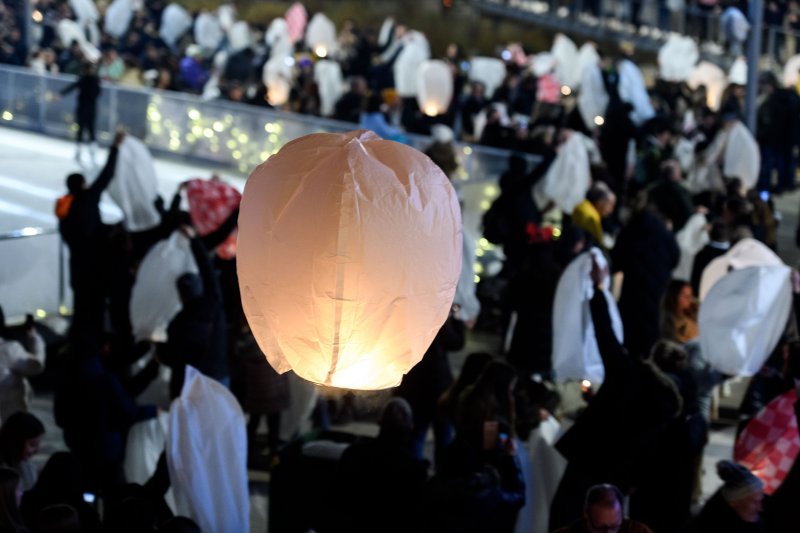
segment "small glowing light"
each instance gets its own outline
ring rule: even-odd
[[[174,151],[179,149],[180,147],[180,140],[178,139],[174,139],[174,138],[170,140],[169,145],[170,150]]]
[[[484,189],[484,194],[487,196],[492,197],[497,195],[498,193],[497,187],[493,185],[487,185]]]
[[[273,131],[277,134],[280,134],[282,130],[282,127],[280,123],[275,123],[274,127],[275,131]]]
[[[196,136],[190,133],[186,137],[186,141],[190,143],[194,143],[196,140]]]
[[[188,111],[188,117],[193,120],[199,120],[201,116],[200,112],[196,109],[192,109]]]
[[[552,233],[554,238],[558,238],[561,236],[561,232],[562,233],[560,228],[554,227]]]
[[[151,108],[148,109],[147,114],[147,118],[152,122],[158,122],[162,119],[161,115],[157,109],[151,107]]]
[[[214,122],[212,127],[214,131],[218,132],[218,133],[223,131],[224,129],[224,125],[221,121],[218,121]]]
[[[247,134],[243,133],[238,136],[238,141],[243,144],[247,143],[249,140],[249,138]]]
[[[43,15],[42,14],[39,10],[36,10],[32,12],[31,17],[32,15],[32,20],[37,23],[41,23],[43,19]]]
[[[275,125],[272,123],[267,123],[264,128],[267,133],[274,133],[275,131]]]
[[[464,146],[463,153],[466,155],[471,155],[472,153],[472,148],[468,146],[466,146],[465,148]]]
[[[489,244],[490,244],[488,240],[485,238],[480,238],[479,241],[479,245],[480,247],[485,249],[488,248]]]
[[[35,312],[36,317],[39,318],[45,318],[47,315],[46,311],[42,309],[37,309]]]
[[[318,45],[315,49],[315,53],[318,57],[323,58],[327,57],[327,52],[328,54],[326,47],[322,45]]]
[[[239,170],[244,173],[248,171],[248,165],[245,163],[241,163],[239,166]]]
[[[237,142],[231,139],[227,141],[226,145],[228,149],[233,150],[237,147]]]
[[[13,114],[9,111],[4,111],[2,114],[2,118],[7,121],[11,121],[13,118]]]
[[[488,200],[482,200],[480,203],[480,208],[482,211],[486,211],[487,210],[491,207],[491,202]]]
[[[512,57],[512,55],[511,51],[507,50],[503,50],[503,51],[501,54],[501,58],[505,61],[510,61]]]
[[[174,130],[170,132],[170,138],[179,139],[180,137],[180,132],[176,130]]]
[[[37,228],[31,227],[24,227],[19,232],[21,236],[32,236],[36,235],[40,232]]]
[[[475,252],[476,256],[479,257],[483,257],[485,253],[483,248],[477,248]]]
[[[202,136],[203,132],[203,128],[200,126],[195,126],[193,127],[192,127],[191,131],[194,136],[198,137]]]
[[[425,106],[424,111],[425,115],[429,116],[430,117],[434,117],[438,115],[439,113],[438,107],[434,104],[429,104]]]
[[[602,126],[604,123],[604,118],[601,116],[596,116],[594,119],[594,121],[595,125],[600,126]]]
[[[266,160],[269,156],[270,154],[268,153],[270,152],[264,151],[260,153],[259,156],[261,160]]]
[[[561,87],[561,93],[563,96],[567,96],[571,95],[572,91],[570,87],[565,85]]]
[[[160,135],[162,131],[162,130],[161,126],[157,123],[151,126],[151,132],[155,135]]]
[[[232,156],[234,159],[238,160],[242,158],[242,152],[238,150],[234,150],[236,151],[233,151]]]
[[[204,137],[211,139],[214,135],[214,131],[210,128],[206,128],[203,132]]]
[[[278,141],[278,137],[276,134],[272,134],[268,136],[268,141],[273,144],[277,143]]]
[[[481,279],[479,275],[475,274],[477,275],[474,275],[474,281],[475,283],[479,283]]]
[[[581,381],[581,387],[584,392],[588,391],[590,389],[592,385],[590,381],[585,379]]]
[[[479,274],[483,273],[483,266],[481,263],[475,262],[473,268],[475,274]]]
[[[231,114],[227,115],[224,118],[225,123],[230,124],[231,124],[234,122],[234,118]]]
[[[69,312],[69,308],[65,305],[60,305],[59,308],[59,314],[63,315],[67,315]]]
[[[285,65],[291,67],[295,65],[295,61],[294,58],[290,57],[286,57],[284,60]]]

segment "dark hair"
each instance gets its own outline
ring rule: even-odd
[[[616,486],[609,484],[598,484],[589,488],[586,494],[584,504],[584,511],[587,513],[592,506],[597,505],[612,507],[616,501],[623,508],[624,498],[622,492]]]
[[[440,399],[441,408],[451,421],[455,421],[458,399],[461,393],[468,387],[475,383],[485,368],[494,360],[494,356],[485,352],[476,352],[468,355],[465,360],[457,379],[448,390],[443,393]]]
[[[685,369],[688,365],[688,354],[681,344],[670,340],[662,339],[657,342],[653,347],[650,355],[654,363],[663,371],[669,373],[673,373]]]
[[[405,439],[409,438],[414,425],[413,412],[409,402],[400,397],[392,397],[386,404],[381,412],[379,424],[380,426],[380,433],[382,437]]]
[[[27,532],[17,502],[17,492],[21,479],[20,475],[13,469],[4,467],[0,467],[0,531],[12,533]]]
[[[81,533],[82,530],[79,515],[75,508],[66,504],[55,504],[44,508],[37,514],[34,520],[36,533]]]
[[[717,219],[712,222],[709,232],[710,240],[716,242],[728,242],[730,238],[728,228],[724,221]]]
[[[0,428],[0,458],[7,466],[16,467],[23,459],[22,455],[26,441],[40,436],[45,433],[45,428],[41,421],[35,416],[27,412],[17,412],[9,417]]]
[[[69,174],[66,180],[66,184],[67,188],[70,193],[75,194],[79,192],[83,189],[85,182],[85,178],[82,174],[78,173]]]
[[[676,313],[678,300],[681,292],[683,288],[690,285],[688,281],[680,279],[672,279],[669,283],[665,292],[662,304],[662,309],[665,313],[674,314]]]
[[[593,204],[596,204],[597,202],[605,200],[611,197],[612,193],[611,189],[603,182],[595,182],[591,187],[586,194],[586,199]]]

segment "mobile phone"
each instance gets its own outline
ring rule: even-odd
[[[92,504],[94,503],[96,498],[95,494],[87,492],[83,494],[83,500],[87,503]]]
[[[768,191],[764,190],[759,193],[760,195],[761,200],[765,202],[769,201],[770,195],[770,194]]]

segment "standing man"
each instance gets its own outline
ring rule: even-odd
[[[75,159],[80,163],[82,154],[82,145],[85,132],[88,137],[90,158],[95,165],[96,140],[95,128],[97,101],[101,92],[100,81],[93,64],[85,61],[81,67],[81,74],[78,80],[63,89],[60,94],[65,95],[77,89],[78,93],[75,116],[78,127]]]

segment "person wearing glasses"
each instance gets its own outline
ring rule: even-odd
[[[624,503],[622,493],[616,486],[608,484],[600,484],[592,487],[587,491],[584,508],[583,517],[569,526],[557,530],[553,533],[652,533],[651,529],[642,523],[631,520],[624,517],[623,507]]]

